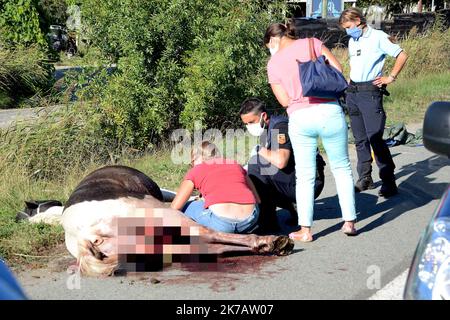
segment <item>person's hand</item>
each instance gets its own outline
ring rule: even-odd
[[[257,155],[260,149],[260,145],[258,144],[257,145],[256,144],[250,153],[250,154],[249,158],[253,158],[252,157]]]
[[[395,79],[391,76],[387,76],[389,77],[377,77],[372,83],[377,86],[380,87],[384,84],[386,85],[391,83],[394,82]]]

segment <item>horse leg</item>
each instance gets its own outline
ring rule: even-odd
[[[258,254],[268,254],[270,253],[278,255],[286,255],[292,252],[294,245],[293,240],[286,236],[273,236],[275,235],[260,236],[253,234],[233,234],[213,231],[209,229],[207,234],[202,234],[203,239],[208,243],[232,244],[246,248],[251,251]]]
[[[189,236],[193,237],[197,236],[202,244],[219,244],[228,245],[225,252],[242,251],[250,251],[259,254],[267,254],[286,255],[292,252],[294,245],[293,240],[286,236],[273,236],[275,235],[260,236],[253,234],[237,234],[218,232],[203,226],[197,223],[177,210],[166,208],[145,208],[145,210],[138,212],[138,216],[143,214],[148,217],[152,217],[155,222],[155,226],[161,226],[165,227],[172,226],[181,228],[181,235]]]

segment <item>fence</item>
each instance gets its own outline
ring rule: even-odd
[[[344,30],[339,27],[338,19],[323,19],[297,18],[294,21],[296,32],[296,36],[300,38],[311,37],[316,37],[322,39],[327,46],[331,48],[338,46],[342,46],[346,47],[348,43],[348,38]],[[376,28],[381,29],[390,35],[402,38],[410,32],[415,27],[419,33],[424,32],[434,25],[436,18],[436,14],[432,12],[423,13],[394,14],[392,20],[382,21]],[[450,28],[450,9],[446,9],[436,12],[442,16],[443,27]]]

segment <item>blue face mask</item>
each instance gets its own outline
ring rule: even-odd
[[[346,29],[346,33],[355,40],[357,40],[362,34],[362,29],[361,29],[357,27],[353,27],[353,28]]]

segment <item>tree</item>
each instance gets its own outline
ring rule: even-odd
[[[367,7],[371,5],[378,5],[386,7],[386,11],[389,15],[390,14],[402,13],[404,8],[408,6],[414,5],[418,3],[418,0],[404,0],[400,1],[392,0],[359,0],[357,3],[358,7],[362,8]],[[431,0],[427,0],[422,2],[424,3],[424,4],[429,2],[430,6],[431,4]]]
[[[262,39],[265,29],[270,22],[281,21],[283,1],[247,0],[243,1],[229,0],[214,1],[206,0],[116,0],[98,2],[94,0],[83,0],[82,5],[82,23],[86,28],[90,42],[97,47],[112,61],[117,63],[117,70],[100,92],[90,95],[96,98],[102,117],[103,132],[113,138],[138,148],[144,148],[150,143],[158,141],[169,131],[180,126],[191,127],[194,120],[203,121],[204,126],[219,126],[228,120],[235,124],[240,102],[250,95],[272,97],[267,84],[265,68],[268,56],[262,45]]]
[[[2,42],[12,45],[26,45],[37,44],[43,47],[47,45],[44,35],[41,29],[36,0],[0,0],[0,22],[1,38]]]

